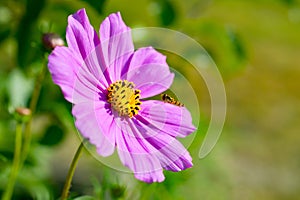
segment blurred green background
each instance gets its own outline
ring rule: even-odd
[[[198,159],[198,152],[209,122],[210,112],[210,99],[204,82],[199,77],[195,78],[187,62],[175,55],[167,52],[169,65],[183,73],[195,88],[199,101],[201,113],[199,129],[189,150],[193,156],[194,167],[183,172],[173,173],[165,171],[166,179],[163,183],[149,185],[135,180],[133,175],[116,171],[100,163],[87,152],[81,158],[74,177],[71,193],[72,199],[87,194],[83,199],[298,199],[300,195],[300,79],[300,0],[191,0],[187,1],[173,0],[29,0],[0,0],[0,134],[0,195],[5,187],[10,170],[14,147],[15,122],[11,113],[16,106],[28,106],[35,80],[46,62],[45,53],[41,43],[41,35],[46,32],[54,32],[64,38],[68,15],[83,7],[86,9],[91,22],[97,31],[102,20],[110,13],[120,11],[126,24],[132,28],[154,26],[164,27],[180,31],[197,40],[208,52],[216,63],[223,77],[227,93],[228,103],[227,120],[221,137],[213,151],[203,160]],[[14,192],[14,199],[59,199],[69,164],[80,142],[78,138],[71,113],[71,105],[65,101],[58,87],[54,85],[48,72],[43,82],[40,96],[32,127],[33,139],[29,155],[18,177]]]

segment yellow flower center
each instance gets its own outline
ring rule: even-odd
[[[141,103],[139,99],[140,97],[140,90],[138,90],[134,89],[135,86],[133,82],[130,82],[126,80],[120,80],[116,82],[111,84],[110,84],[106,91],[108,91],[107,98],[108,103],[110,103],[112,108],[116,111],[118,112],[119,116],[128,116],[131,118],[136,115],[137,115],[140,108]]]

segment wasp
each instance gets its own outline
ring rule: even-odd
[[[161,94],[161,98],[164,102],[179,106],[179,107],[183,107],[184,105],[184,104],[176,100],[172,97],[167,94],[163,93],[165,94]]]

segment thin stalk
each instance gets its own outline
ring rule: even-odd
[[[32,137],[31,130],[32,121],[32,117],[36,110],[36,108],[38,101],[43,81],[47,71],[47,67],[46,64],[44,64],[42,70],[36,79],[34,87],[34,89],[30,103],[30,109],[32,114],[29,119],[25,126],[24,137],[24,142],[22,154],[22,162],[24,162],[25,161],[27,156],[30,149],[31,141]]]
[[[2,200],[10,200],[13,193],[13,191],[16,180],[20,166],[21,159],[21,155],[22,137],[22,123],[20,123],[18,122],[16,126],[15,146],[14,156],[12,165],[11,170],[11,172],[6,189],[2,197]]]
[[[76,152],[74,156],[68,172],[65,183],[61,197],[61,200],[66,200],[68,197],[69,192],[71,185],[71,184],[75,170],[81,154],[82,152],[83,147],[84,145],[82,141]]]

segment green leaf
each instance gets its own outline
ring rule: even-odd
[[[8,160],[5,156],[0,153],[0,162],[7,162]]]
[[[110,185],[110,190],[111,196],[115,199],[117,199],[123,197],[126,189],[126,187],[115,184],[111,186]]]
[[[158,2],[160,3],[161,9],[160,18],[162,25],[166,26],[170,25],[175,21],[176,17],[176,12],[174,7],[172,3],[168,0],[162,0]]]
[[[13,152],[6,150],[1,150],[0,153],[0,160],[3,162],[9,162],[7,161],[12,162],[14,154]]]
[[[92,7],[96,10],[97,10],[99,14],[102,14],[103,8],[106,1],[107,0],[81,0],[85,2],[86,2]]]
[[[52,146],[56,145],[60,143],[64,137],[64,132],[60,126],[54,125],[52,125],[48,127],[43,137],[40,141],[40,144],[48,146]]]

